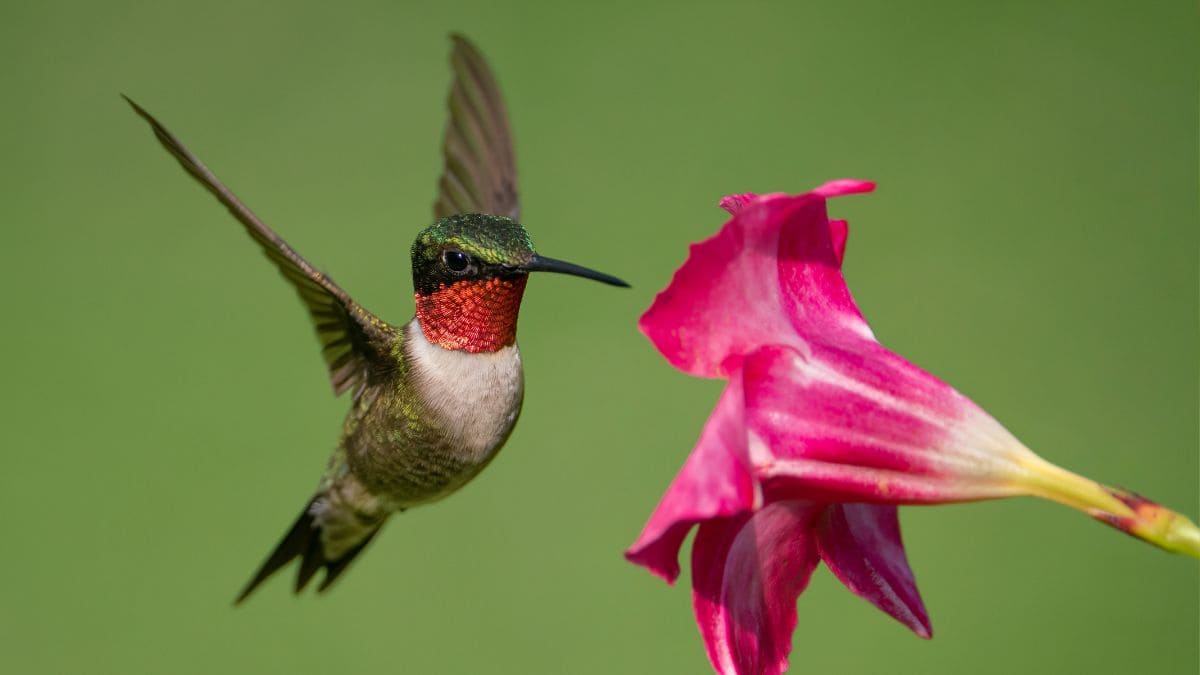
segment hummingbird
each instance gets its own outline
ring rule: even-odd
[[[234,215],[298,294],[315,329],[335,395],[350,392],[351,401],[341,435],[317,487],[292,526],[236,598],[238,605],[274,573],[300,558],[293,592],[300,593],[323,567],[318,593],[327,589],[360,554],[392,514],[448,497],[481,472],[495,457],[512,432],[522,406],[524,388],[521,358],[516,339],[517,318],[529,273],[554,271],[627,288],[619,278],[538,254],[520,220],[516,167],[510,126],[497,82],[482,53],[462,35],[451,35],[453,77],[442,151],[444,162],[433,210],[434,222],[416,235],[411,251],[416,316],[402,326],[390,325],[360,305],[328,276],[308,262],[250,210],[162,124],[129,97],[123,97],[150,126],[163,147]]]

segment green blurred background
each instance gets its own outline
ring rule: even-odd
[[[832,177],[877,179],[877,194],[836,201],[834,212],[853,223],[846,275],[882,341],[965,391],[1046,458],[1198,516],[1197,70],[1200,42],[1195,2],[837,3],[377,3],[7,2],[0,8],[0,179],[0,259],[7,284],[0,504],[4,537],[0,579],[0,670],[12,673],[705,673],[708,668],[691,613],[687,578],[673,589],[621,558],[689,450],[721,386],[673,372],[636,331],[635,320],[696,241],[724,222],[715,200],[730,191],[801,191]],[[528,389],[523,419],[498,462],[454,499],[398,517],[329,596],[294,598],[281,577],[236,611],[230,601],[302,506],[334,442],[346,403],[332,398],[302,307],[235,222],[164,153],[116,94],[127,92],[160,117],[292,244],[388,321],[411,316],[408,243],[429,220],[448,82],[448,31],[471,35],[495,65],[514,119],[526,221],[541,251],[625,276],[631,293],[561,277],[533,279],[520,322]],[[1197,561],[1167,555],[1047,502],[1013,501],[903,510],[908,551],[934,622],[935,640],[922,642],[819,571],[799,605],[793,673],[1196,673],[1200,627]]]

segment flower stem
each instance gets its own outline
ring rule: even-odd
[[[1200,530],[1189,518],[1133,493],[1101,484],[1035,457],[1020,462],[1028,472],[1022,481],[1032,494],[1078,509],[1108,525],[1169,551],[1200,558]]]

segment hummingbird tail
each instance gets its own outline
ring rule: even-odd
[[[341,508],[334,514],[326,495],[318,494],[308,503],[291,528],[257,572],[235,599],[234,605],[242,603],[257,587],[298,556],[301,560],[293,592],[300,593],[323,566],[326,574],[316,589],[322,593],[343,573],[351,561],[364,549],[381,527],[385,519],[356,512],[345,513]]]

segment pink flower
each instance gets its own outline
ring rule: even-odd
[[[688,258],[640,321],[641,329],[673,366],[695,376],[728,378],[728,384],[689,458],[626,556],[672,583],[679,574],[678,552],[689,529],[699,524],[692,552],[693,606],[712,664],[720,674],[784,672],[797,615],[795,603],[819,561],[825,562],[844,585],[925,638],[932,632],[901,542],[896,505],[945,503],[1033,494],[1077,508],[1105,523],[1164,548],[1200,557],[1200,531],[1186,518],[1138,496],[1090,481],[1040,459],[968,398],[879,344],[853,301],[840,270],[847,236],[847,222],[827,218],[827,198],[874,190],[873,183],[841,179],[800,195],[735,195],[720,202],[733,216],[715,236],[692,247]]]

